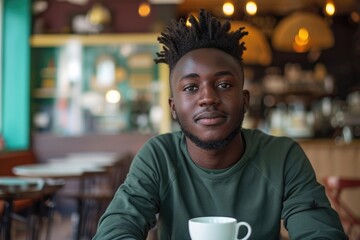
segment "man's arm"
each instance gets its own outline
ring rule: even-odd
[[[310,162],[303,151],[297,143],[289,151],[284,173],[284,179],[285,183],[284,188],[283,205],[282,216],[284,220],[284,224],[289,233],[290,239],[297,239],[301,240],[314,239],[337,239],[341,240],[349,238],[345,234],[337,213],[332,208],[326,196],[324,187],[317,182],[315,173]]]
[[[145,239],[149,230],[156,224],[156,214],[158,211],[158,189],[154,177],[156,175],[149,154],[145,154],[144,151],[140,151],[135,158],[132,164],[128,175],[123,185],[119,188],[104,214],[99,221],[97,232],[93,239],[96,240],[134,239]],[[146,161],[142,156],[147,156]]]

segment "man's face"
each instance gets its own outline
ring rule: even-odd
[[[222,51],[212,48],[203,48],[191,51],[183,56],[177,63],[172,72],[171,79],[172,96],[169,100],[169,102],[173,117],[176,118],[187,137],[201,147],[198,141],[205,143],[221,143],[234,137],[240,128],[244,117],[244,109],[247,109],[249,101],[249,92],[243,89],[243,71],[241,65],[231,56]],[[224,144],[220,144],[217,148],[222,148]],[[202,147],[208,149],[213,147]],[[225,145],[229,144],[226,141]]]

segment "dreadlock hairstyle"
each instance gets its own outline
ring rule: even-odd
[[[231,26],[228,20],[222,24],[222,23],[205,10],[201,8],[198,21],[192,14],[189,19],[191,25],[190,27],[187,26],[185,21],[183,18],[178,21],[173,20],[169,26],[161,34],[158,38],[159,43],[163,45],[162,51],[156,53],[158,58],[154,59],[155,63],[164,63],[168,64],[171,71],[179,59],[188,52],[200,48],[216,48],[225,52],[242,62],[242,57],[243,53],[246,49],[243,42],[240,43],[240,39],[244,36],[248,34],[248,32],[244,31],[244,26],[233,32],[229,32]]]

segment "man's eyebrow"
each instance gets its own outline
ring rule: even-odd
[[[180,81],[186,79],[191,78],[195,78],[199,77],[199,75],[195,73],[189,73],[191,74],[187,74],[182,77],[181,77]]]
[[[214,76],[216,76],[216,77],[229,75],[234,76],[234,75],[231,71],[223,70],[225,71],[220,71],[215,73]],[[189,78],[195,78],[199,77],[199,75],[195,73],[189,73],[191,74],[187,74],[183,76],[180,80],[186,79]]]
[[[231,75],[229,76],[234,76],[234,74],[230,71],[221,71],[217,72],[213,75],[217,77],[222,76]]]
[[[234,76],[234,75],[231,71],[223,70],[225,71],[220,71],[215,73],[214,75],[215,77],[228,76]],[[195,73],[190,73],[188,74],[187,74],[180,78],[180,81],[191,78],[198,78],[199,76],[199,74]]]

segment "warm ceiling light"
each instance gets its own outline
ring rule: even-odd
[[[309,38],[309,33],[307,29],[305,28],[300,28],[298,34],[301,39],[305,40]]]
[[[227,16],[232,16],[234,12],[234,5],[230,2],[225,2],[223,5],[223,13]]]
[[[111,16],[109,10],[99,3],[95,3],[92,8],[91,8],[87,14],[87,18],[90,23],[94,25],[100,25],[108,23],[111,21]]]
[[[297,12],[284,18],[278,23],[273,32],[272,39],[272,44],[274,48],[279,51],[292,52],[295,50],[295,52],[305,52],[311,50],[320,50],[329,48],[334,45],[334,37],[330,27],[327,21],[318,15],[312,13],[306,12]]]
[[[138,9],[138,12],[141,17],[147,17],[149,15],[151,11],[150,4],[146,3],[141,3]]]
[[[327,2],[325,8],[325,13],[329,16],[333,16],[335,12],[335,5],[331,2]]]
[[[300,28],[297,35],[296,35],[294,39],[294,43],[293,47],[296,52],[304,52],[308,50],[309,46],[310,39],[308,30],[305,28]]]
[[[246,12],[250,15],[255,15],[257,11],[257,4],[255,2],[251,1],[250,1],[246,3]]]
[[[309,33],[307,29],[305,28],[300,28],[297,35],[295,37],[295,41],[300,45],[306,45],[309,41]]]

